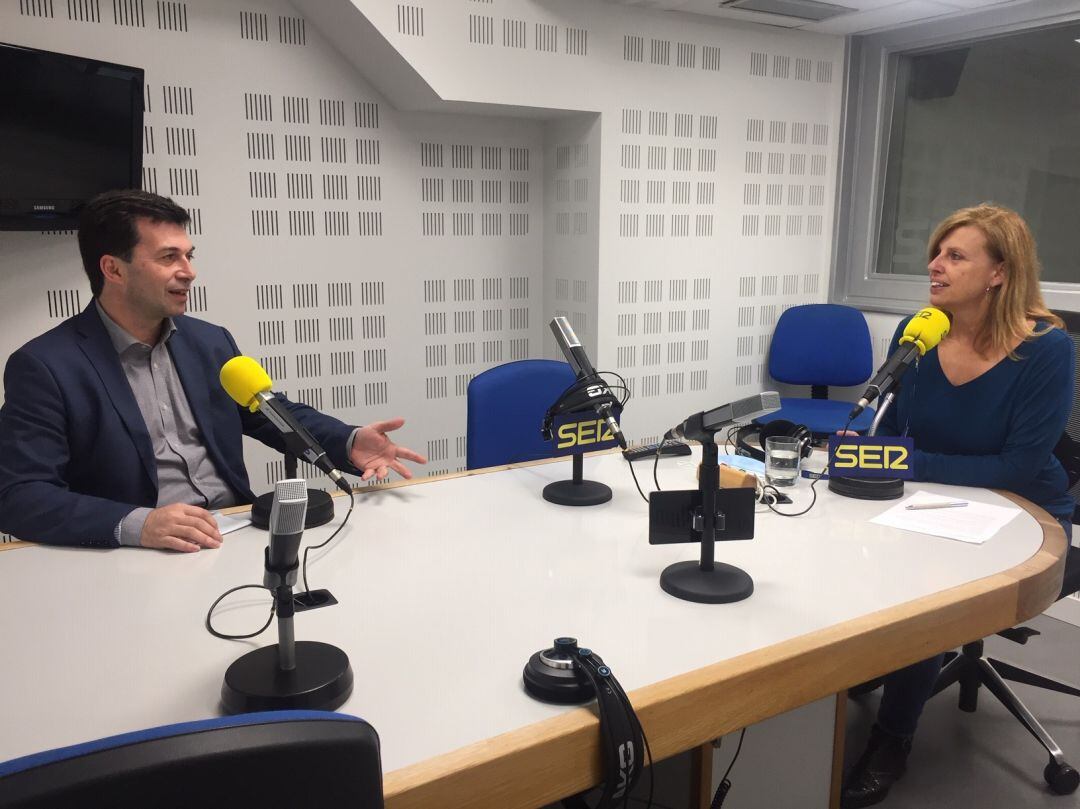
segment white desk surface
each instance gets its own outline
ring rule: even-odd
[[[512,805],[511,792],[478,794],[458,772],[466,759],[495,757],[499,733],[513,751],[592,722],[588,711],[541,704],[524,694],[520,673],[528,657],[560,635],[573,635],[604,657],[628,692],[663,683],[639,696],[649,706],[686,681],[675,679],[709,666],[714,686],[744,670],[715,667],[741,655],[810,648],[790,641],[804,635],[837,645],[836,670],[804,678],[811,685],[788,696],[758,695],[768,706],[752,709],[746,684],[720,692],[735,697],[729,712],[710,702],[692,708],[703,724],[671,743],[650,737],[655,754],[663,755],[858,682],[867,670],[845,665],[843,638],[861,634],[879,644],[902,623],[865,617],[923,598],[927,606],[906,613],[928,617],[945,591],[1028,564],[1044,545],[1044,528],[1026,512],[981,546],[870,525],[867,520],[893,504],[838,498],[819,482],[817,506],[794,520],[760,512],[754,541],[716,543],[716,558],[744,568],[756,582],[753,597],[735,604],[706,605],[680,601],[659,590],[658,575],[671,562],[698,558],[698,545],[649,546],[647,510],[618,454],[586,458],[585,476],[612,485],[614,499],[600,506],[577,508],[552,505],[539,496],[545,483],[570,477],[569,460],[375,491],[359,496],[349,525],[331,545],[310,555],[310,586],[331,589],[339,605],[296,615],[296,637],[333,643],[347,651],[355,674],[354,692],[341,711],[368,719],[380,734],[388,800],[412,807],[432,798],[416,785],[447,777],[480,805]],[[228,642],[209,636],[202,623],[211,600],[234,585],[261,582],[265,534],[249,527],[226,537],[223,549],[184,555],[132,549],[105,551],[34,546],[0,553],[0,580],[6,598],[0,625],[5,660],[0,690],[0,760],[126,731],[218,715],[222,677],[230,662],[250,649],[277,642],[274,627],[252,641]],[[1017,606],[1023,575],[1007,598],[975,627],[958,607],[964,629],[917,635],[882,660],[911,662],[959,642],[956,632],[988,633],[1045,607],[1046,603]],[[219,632],[250,632],[267,619],[268,598],[252,590],[237,593],[215,617]],[[659,476],[664,489],[693,488],[696,456],[661,460]],[[908,483],[908,487],[1011,506],[1003,497],[990,491]],[[346,502],[339,499],[333,524],[307,532],[304,544],[321,542],[344,515]],[[634,465],[645,492],[652,489],[651,462]],[[1002,590],[1002,579],[968,593],[977,598]],[[794,510],[808,502],[809,481],[796,488]],[[579,766],[575,789],[597,765],[591,760]],[[1057,562],[1043,552],[1042,575]],[[525,726],[563,716],[533,730]]]

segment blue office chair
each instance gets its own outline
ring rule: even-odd
[[[348,806],[360,809],[383,808],[379,739],[374,729],[361,719],[341,714],[311,711],[279,711],[247,714],[158,727],[26,756],[0,764],[0,804],[6,809],[45,809],[60,806],[111,809],[185,809],[218,806],[294,809],[298,806]]]
[[[770,350],[768,370],[772,378],[785,384],[810,386],[811,398],[781,397],[781,410],[755,420],[762,425],[780,419],[804,425],[815,435],[829,435],[844,427],[853,403],[828,399],[828,387],[833,386],[847,387],[867,383],[873,371],[873,355],[870,333],[863,314],[852,307],[828,304],[794,306],[782,314],[775,328]],[[871,426],[874,410],[868,407],[848,428],[863,433]]]
[[[567,363],[541,359],[532,359],[514,362],[494,367],[474,377],[467,389],[467,469],[473,469],[552,457],[552,445],[542,439],[540,431],[545,412],[575,380],[575,374]]]

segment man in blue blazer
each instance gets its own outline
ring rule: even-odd
[[[4,375],[5,402],[0,411],[0,529],[20,538],[54,544],[113,547],[123,544],[186,551],[218,547],[222,539],[209,509],[253,500],[242,455],[242,434],[284,452],[282,436],[266,417],[237,405],[217,382],[221,365],[240,353],[231,335],[221,327],[184,316],[195,273],[192,261],[194,250],[186,230],[189,214],[169,199],[140,191],[119,191],[103,194],[89,202],[80,219],[79,246],[95,300],[82,312],[23,346],[9,358]],[[402,460],[426,462],[419,454],[394,444],[386,434],[404,424],[400,418],[355,428],[302,404],[285,401],[295,418],[311,432],[337,468],[383,479],[392,469],[407,478],[412,476]]]

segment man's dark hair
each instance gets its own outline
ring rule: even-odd
[[[90,200],[80,214],[78,240],[84,269],[90,282],[92,294],[96,299],[104,287],[104,279],[99,266],[100,258],[105,255],[113,255],[130,262],[133,249],[138,241],[137,221],[143,219],[156,223],[164,222],[187,227],[190,217],[187,211],[168,198],[136,189],[106,191]]]

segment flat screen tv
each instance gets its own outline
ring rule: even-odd
[[[111,189],[141,186],[144,70],[139,68],[0,43],[0,148],[0,230],[46,230],[75,228],[81,207],[96,194]]]

